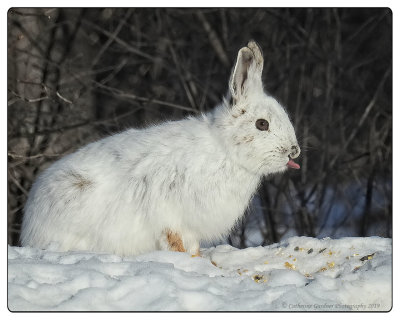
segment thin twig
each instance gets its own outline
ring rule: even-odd
[[[16,139],[24,137],[29,137],[33,135],[33,134],[38,135],[48,135],[54,133],[62,133],[66,131],[92,125],[96,125],[109,123],[128,116],[138,111],[141,108],[133,108],[135,109],[129,110],[129,111],[119,115],[112,118],[103,119],[99,120],[88,120],[58,128],[43,129],[39,131],[32,133],[21,133],[19,134],[8,138],[10,139]]]
[[[144,97],[137,96],[133,94],[125,92],[121,90],[111,87],[104,85],[99,82],[92,80],[93,83],[98,87],[106,90],[112,93],[117,96],[124,98],[132,99],[133,100],[157,104],[171,107],[176,108],[182,110],[189,111],[194,113],[198,113],[199,112],[195,109],[172,103],[156,99],[152,99]]]
[[[196,110],[196,104],[193,96],[186,81],[185,80],[182,74],[181,65],[179,62],[178,58],[171,41],[168,42],[168,47],[173,58],[176,67],[178,71],[178,75],[189,102],[194,110]]]
[[[58,157],[62,155],[60,154],[38,154],[29,156],[16,154],[12,152],[8,152],[8,156],[14,159],[32,159],[46,157],[48,158],[53,157]]]
[[[108,39],[94,58],[91,64],[91,67],[95,66],[98,62],[103,54],[116,39],[117,36],[120,32],[123,26],[131,15],[132,11],[131,9],[128,9],[125,15],[118,25],[114,32],[113,33],[109,35]]]
[[[49,99],[48,95],[37,98],[27,98],[22,96],[16,92],[12,90],[7,90],[11,93],[18,98],[24,101],[29,103],[33,103],[44,100]],[[9,106],[12,104],[8,104]],[[13,102],[14,104],[14,101]]]
[[[217,34],[210,24],[207,20],[202,11],[198,10],[196,13],[197,16],[201,22],[205,31],[207,32],[208,38],[218,57],[225,67],[228,67],[230,64],[228,57],[219,38]]]
[[[116,36],[114,36],[113,40],[124,48],[129,52],[133,53],[139,56],[146,58],[150,60],[155,60],[155,57],[149,55],[140,50],[135,47],[134,47],[125,41],[120,38]],[[99,27],[95,24],[85,20],[81,21],[85,24],[90,26],[99,31],[105,35],[109,37],[113,37],[113,34],[104,29]]]
[[[23,192],[25,196],[28,196],[29,193],[28,192],[19,182],[9,171],[8,177],[9,176],[10,178],[18,188],[19,189]]]
[[[51,19],[51,16],[46,14],[47,13],[28,13],[19,11],[14,9],[10,9],[9,12],[10,14],[14,14],[22,16],[31,16],[44,17],[48,19]]]
[[[334,157],[332,159],[329,164],[329,168],[333,168],[333,167],[338,159],[347,149],[349,145],[353,140],[359,131],[373,107],[375,106],[376,102],[385,82],[389,75],[391,71],[391,68],[388,68],[384,74],[374,94],[374,95],[366,107],[357,125],[350,134],[345,143],[340,150],[340,152],[336,153]]]
[[[57,91],[56,93],[57,97],[58,97],[65,102],[69,104],[72,104],[72,101],[69,100],[64,97]]]

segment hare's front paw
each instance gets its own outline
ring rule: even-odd
[[[191,254],[192,257],[199,257],[200,255],[200,250],[199,241],[198,241],[191,236],[189,235],[184,235],[183,237],[183,241],[187,252]]]
[[[160,243],[160,249],[165,250],[180,252],[187,252],[193,256],[200,256],[199,242],[194,239],[189,235],[182,235],[181,233],[175,232],[169,229],[165,229],[161,236]]]
[[[166,238],[168,245],[168,249],[172,251],[184,252],[186,251],[185,249],[181,235],[175,232],[169,230],[167,231],[166,232]]]

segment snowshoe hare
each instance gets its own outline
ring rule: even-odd
[[[298,169],[299,165],[292,160],[299,156],[300,151],[294,129],[284,108],[273,98],[264,93],[262,81],[263,57],[260,48],[253,40],[240,50],[229,83],[229,96],[212,111],[197,117],[191,116],[184,120],[168,122],[141,130],[131,129],[92,143],[57,161],[40,175],[33,185],[25,209],[20,240],[22,245],[46,248],[55,242],[59,251],[84,250],[114,253],[120,255],[134,255],[154,250],[165,250],[186,251],[193,255],[199,254],[199,241],[220,239],[228,234],[237,221],[243,214],[259,184],[262,176],[285,171],[288,167]]]

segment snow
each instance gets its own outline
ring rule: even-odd
[[[362,238],[320,239],[305,237],[292,237],[279,243],[264,247],[247,248],[242,250],[226,245],[201,249],[201,257],[192,257],[186,253],[159,251],[133,257],[120,257],[115,255],[86,252],[58,252],[26,247],[8,247],[8,306],[11,311],[41,310],[102,311],[160,311],[200,310],[251,311],[269,310],[290,311],[389,311],[392,304],[392,244],[391,239],[375,237]]]

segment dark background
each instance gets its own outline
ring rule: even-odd
[[[218,8],[206,9],[186,8],[116,9],[37,9],[15,8],[8,11],[8,244],[17,245],[24,205],[30,188],[36,176],[57,159],[92,141],[130,127],[141,127],[169,119],[177,119],[209,110],[219,103],[228,88],[228,80],[238,50],[252,38],[263,48],[265,61],[263,77],[266,90],[286,106],[292,117],[302,151],[300,159],[301,169],[265,179],[247,214],[227,241],[238,247],[272,243],[289,236],[302,235],[319,237],[362,236],[392,236],[392,13],[388,8],[296,9],[243,8],[237,9]]]

